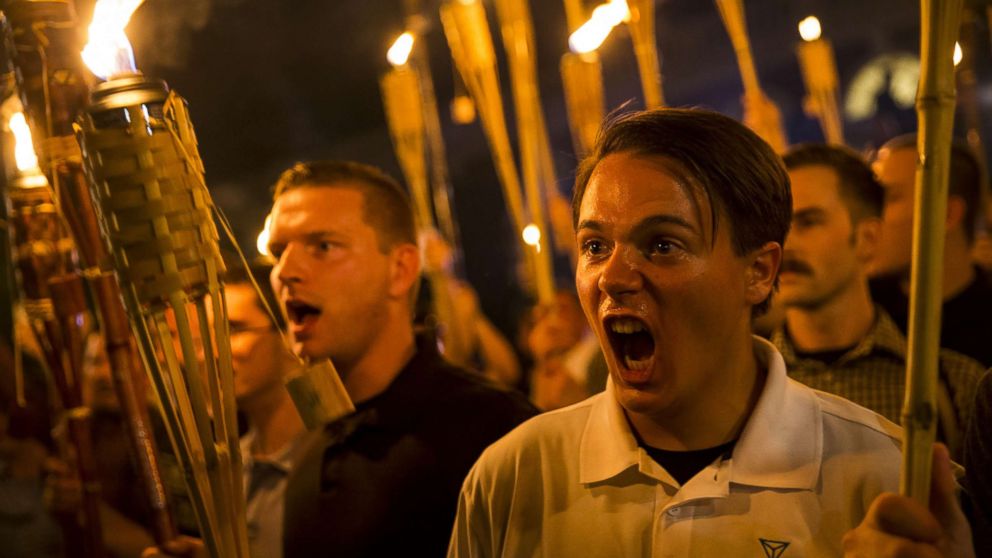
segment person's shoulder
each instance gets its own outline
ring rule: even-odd
[[[824,427],[831,428],[848,436],[845,440],[851,443],[879,444],[885,447],[891,446],[898,450],[902,437],[902,428],[879,414],[839,396],[818,390],[810,389],[815,395],[823,415]]]
[[[497,383],[479,373],[455,365],[439,358],[430,371],[431,376],[438,385],[439,390],[435,393],[439,398],[449,402],[463,401],[469,404],[486,404],[510,406],[525,410],[534,415],[537,411],[525,396],[517,390]]]
[[[583,434],[593,407],[600,398],[605,397],[605,393],[599,393],[583,401],[570,406],[543,413],[526,420],[490,446],[483,453],[479,461],[491,467],[499,467],[506,464],[526,461],[533,457],[545,459],[551,455],[562,455],[577,452]]]
[[[942,370],[948,377],[950,381],[955,383],[959,389],[964,389],[971,391],[977,387],[979,380],[985,371],[984,366],[977,360],[969,356],[951,349],[941,348],[939,352],[939,362]]]

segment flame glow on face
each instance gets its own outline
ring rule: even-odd
[[[11,116],[8,124],[11,131],[15,137],[15,159],[18,171],[26,171],[38,168],[38,160],[34,150],[31,131],[23,112],[16,112]]]
[[[96,76],[107,79],[114,75],[136,71],[132,47],[124,31],[134,12],[145,0],[98,0],[94,8],[93,19],[88,30],[88,42],[82,52],[83,61]]]
[[[608,36],[614,27],[630,19],[630,12],[626,0],[610,0],[609,2],[599,5],[593,11],[589,20],[569,36],[569,46],[572,51],[579,54],[589,53],[596,50]]]
[[[271,225],[271,213],[265,219],[264,225],[262,230],[256,238],[256,248],[260,255],[270,257],[271,253],[268,246],[269,242]]]

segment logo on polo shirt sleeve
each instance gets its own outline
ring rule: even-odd
[[[766,558],[780,558],[783,556],[786,549],[790,544],[789,542],[772,540],[769,539],[759,538],[761,544],[765,554]]]

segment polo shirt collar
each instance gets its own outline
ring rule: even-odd
[[[837,361],[838,366],[870,355],[877,351],[886,352],[900,359],[906,359],[907,342],[905,337],[900,331],[891,317],[881,306],[875,304],[875,319],[868,333],[850,350]],[[802,359],[797,355],[795,346],[787,329],[783,324],[772,333],[772,342],[781,352],[787,366],[801,365],[807,368],[827,368],[827,365],[808,359]]]
[[[752,413],[742,431],[731,458],[731,482],[760,487],[806,489],[815,487],[819,477],[823,448],[823,429],[819,404],[812,390],[788,378],[783,357],[772,344],[755,336],[754,345],[758,364],[766,369],[765,385]]]
[[[252,451],[257,435],[257,429],[251,428],[240,440],[240,446],[244,470],[249,472],[256,462],[263,461],[284,475],[289,474],[310,440],[313,434],[305,430],[287,443],[275,453],[262,459],[257,459]]]
[[[784,361],[773,345],[755,336],[754,349],[759,365],[767,370],[764,387],[756,405],[741,434],[729,464],[732,483],[775,488],[813,488],[818,480],[823,448],[823,436],[819,405],[812,391],[787,378]],[[605,481],[632,467],[641,466],[641,451],[623,409],[617,400],[611,379],[605,391],[593,399],[579,450],[579,481],[586,484]]]

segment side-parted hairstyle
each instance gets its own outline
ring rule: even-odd
[[[377,232],[379,250],[385,254],[398,244],[417,244],[413,213],[410,199],[403,187],[394,179],[379,169],[369,165],[350,161],[316,161],[298,163],[281,174],[274,187],[274,201],[289,190],[306,187],[326,187],[354,189],[363,195],[363,220]]]
[[[246,269],[240,259],[224,254],[226,269],[224,276],[224,282],[229,285],[242,284],[251,287],[252,279],[256,282],[262,295],[262,299],[256,299],[256,305],[264,313],[269,314],[261,300],[268,304],[276,320],[276,324],[281,330],[286,327],[285,318],[280,310],[280,306],[275,294],[272,289],[270,282],[270,275],[273,268],[272,264],[261,260],[252,261]]]
[[[949,195],[961,198],[965,204],[964,233],[969,244],[973,242],[975,233],[982,217],[981,196],[984,183],[986,179],[981,165],[976,155],[966,142],[960,139],[954,139],[951,144],[951,150],[949,180]],[[917,146],[917,133],[910,133],[895,137],[884,144],[881,149],[887,149],[892,150],[910,148],[915,150]]]
[[[853,224],[867,218],[880,216],[884,197],[884,189],[866,160],[856,152],[846,147],[815,143],[806,143],[792,147],[783,157],[786,168],[792,170],[808,166],[823,166],[832,170],[838,178],[839,195],[847,207]]]
[[[720,222],[729,225],[731,243],[737,255],[744,255],[770,242],[783,243],[790,225],[792,204],[789,178],[781,159],[770,146],[749,129],[732,118],[707,110],[666,108],[623,114],[609,119],[601,130],[595,148],[578,167],[572,203],[573,226],[577,225],[580,206],[590,178],[596,165],[609,155],[622,152],[650,158],[657,157],[676,163],[676,172],[685,172],[684,179],[704,194],[710,204],[714,231]],[[766,311],[771,297],[753,308],[753,315],[758,316]]]

